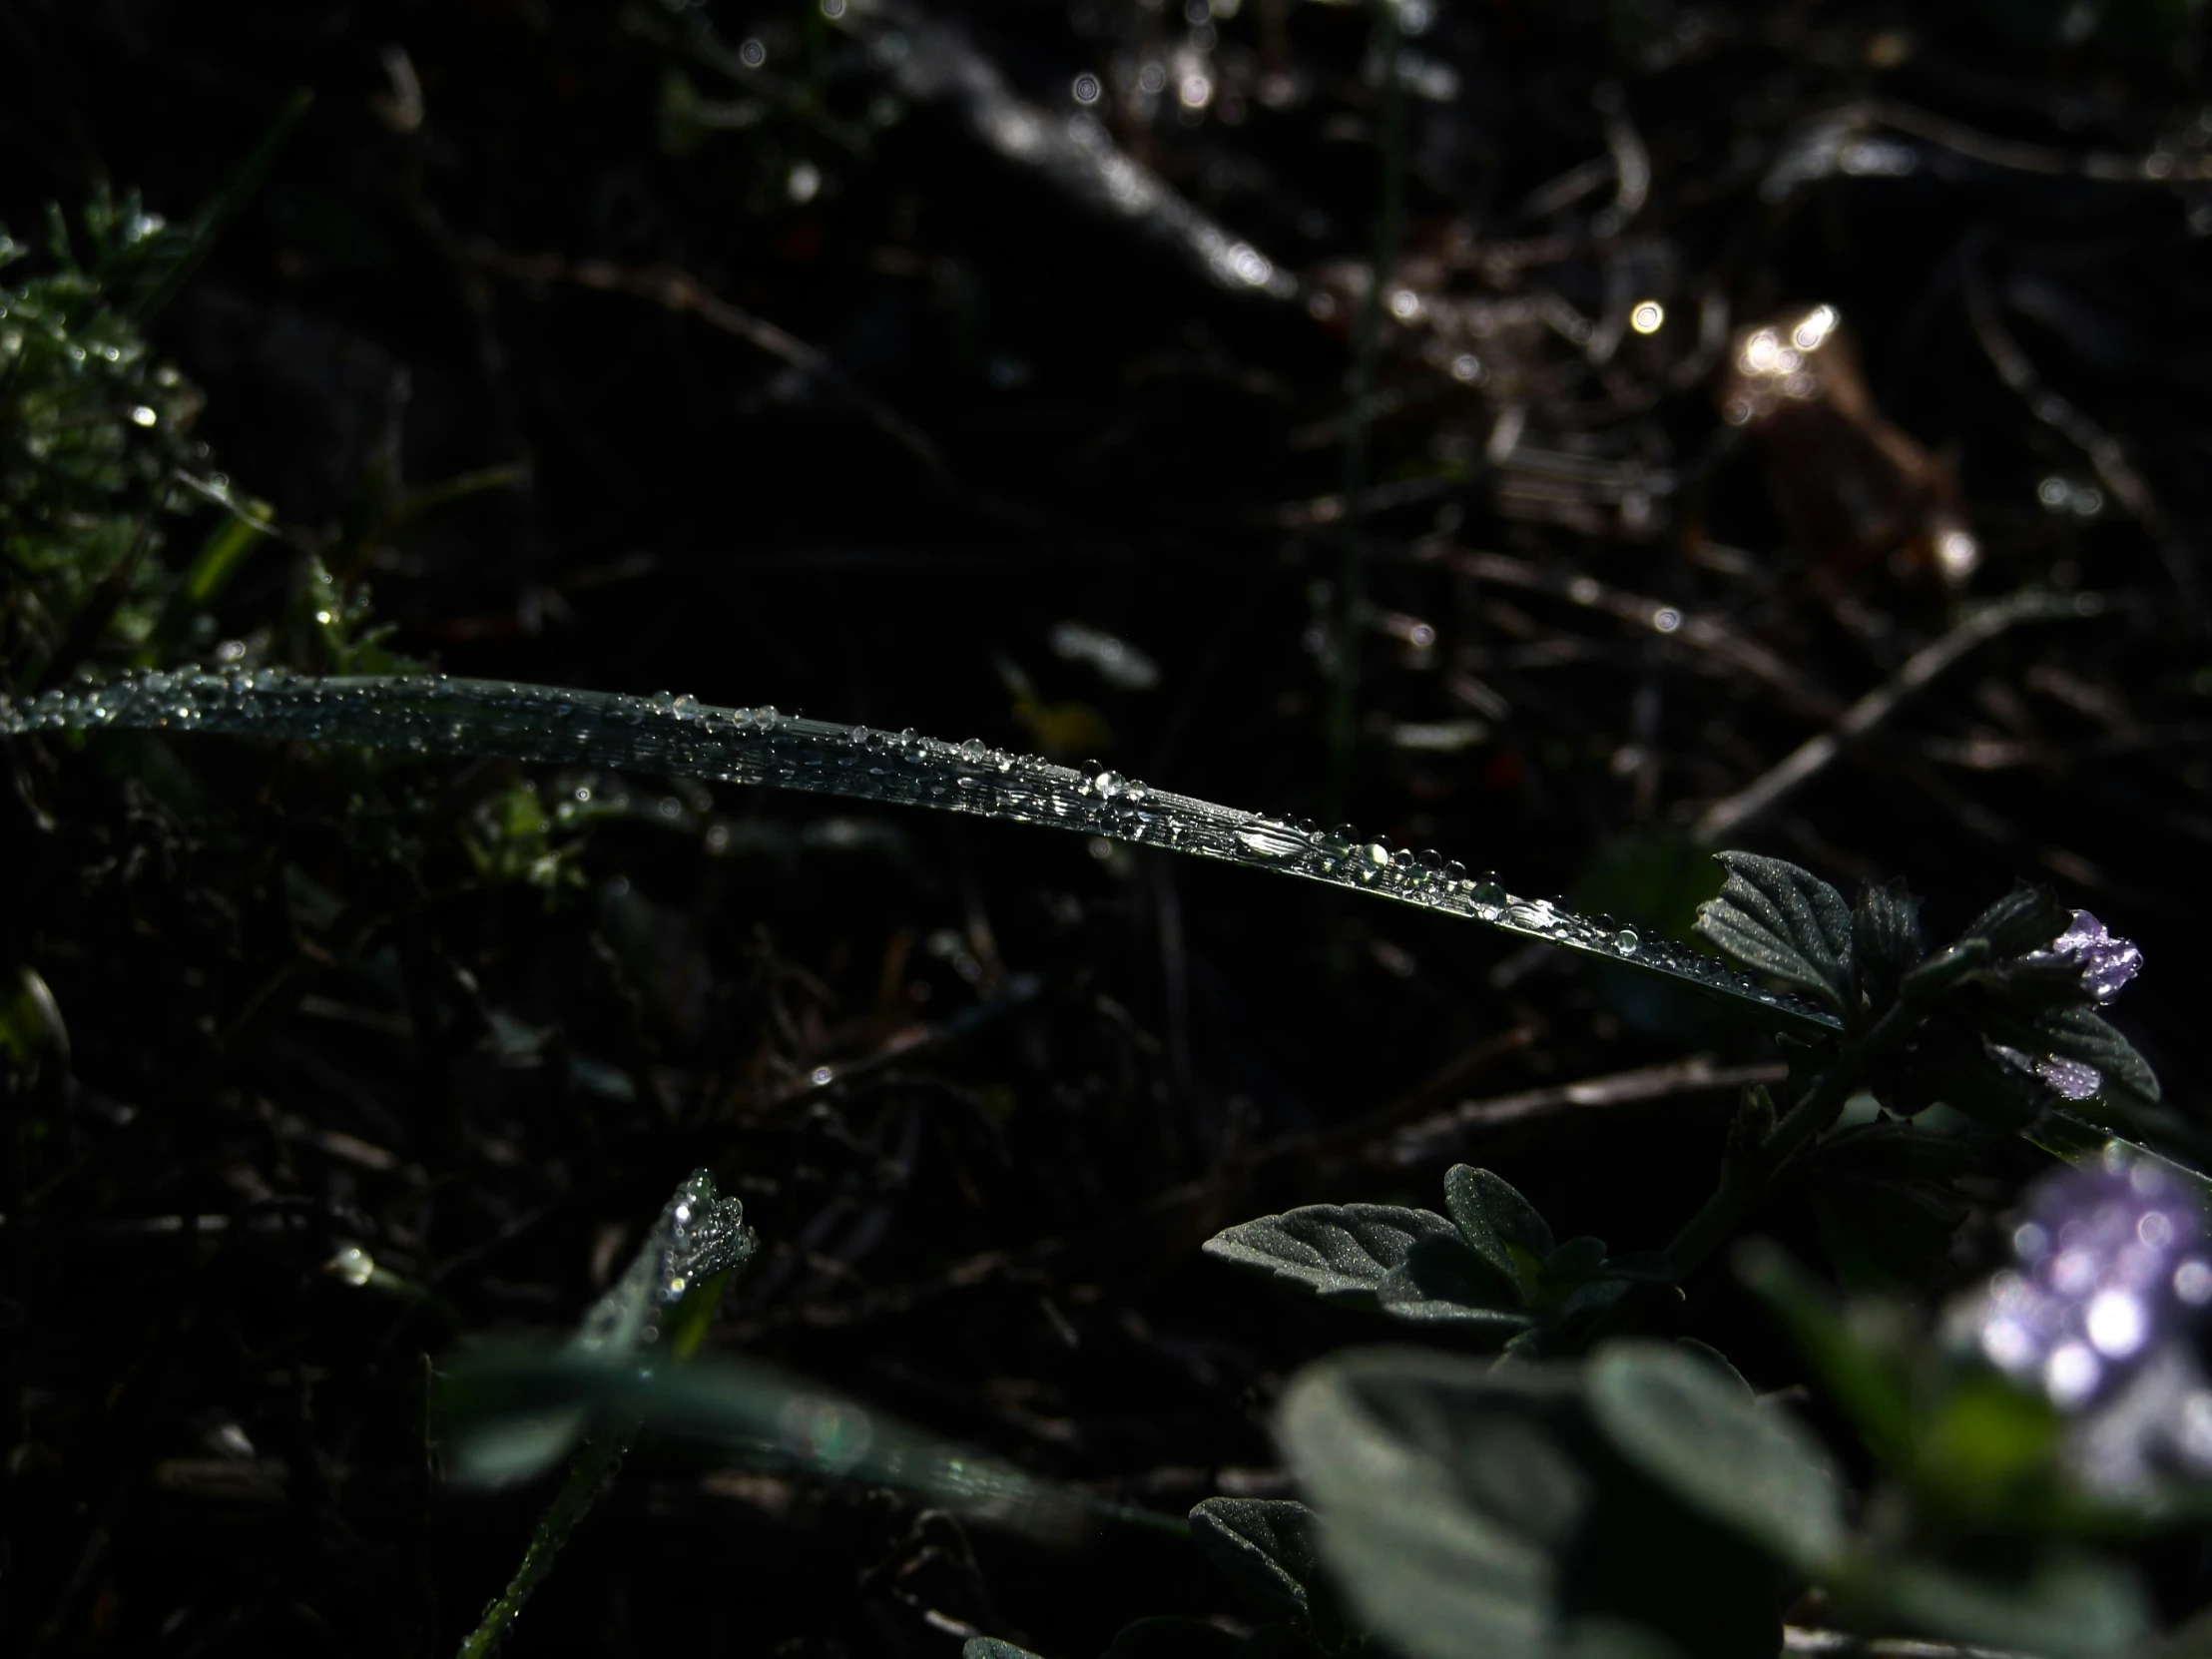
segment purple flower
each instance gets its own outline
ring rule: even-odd
[[[2045,960],[2058,956],[2080,960],[2082,987],[2100,1004],[2109,1003],[2140,970],[2143,960],[2141,949],[2132,941],[2111,934],[2094,915],[2084,910],[2074,910],[2069,926],[2044,950],[2031,953],[2026,960]]]
[[[2006,1375],[2040,1391],[2072,1420],[2064,1445],[2064,1458],[2082,1484],[2109,1492],[2141,1491],[2165,1470],[2212,1474],[2212,1390],[2196,1353],[2193,1332],[2212,1303],[2212,1257],[2201,1211],[2190,1189],[2155,1162],[2131,1158],[2114,1146],[2101,1166],[2059,1171],[2030,1189],[2011,1237],[2013,1264],[1952,1313],[1951,1329]]]
[[[2186,1330],[2212,1301],[2212,1264],[2199,1211],[2188,1190],[2156,1163],[2108,1158],[2103,1167],[2058,1172],[2032,1188],[2012,1236],[2014,1267],[1994,1275],[1970,1314],[1976,1346],[1989,1361],[2014,1378],[2034,1382],[2061,1409],[2078,1410],[2108,1393],[2171,1335]]]
[[[2096,1095],[2103,1085],[2103,1076],[2096,1068],[2085,1063],[2053,1055],[2037,1058],[2018,1049],[1995,1043],[1986,1043],[1987,1051],[1999,1060],[2021,1072],[2038,1077],[2057,1094],[2068,1100],[2086,1100]]]

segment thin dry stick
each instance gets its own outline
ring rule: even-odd
[[[1992,167],[2047,176],[2085,178],[2103,182],[2169,184],[2212,179],[2212,158],[2155,152],[2140,157],[2107,152],[2071,152],[1996,138],[1951,120],[1890,101],[1877,101],[1860,108],[1866,118]]]
[[[818,349],[784,329],[724,299],[687,273],[669,268],[633,269],[598,260],[569,261],[553,255],[516,255],[479,242],[470,249],[470,259],[478,266],[514,279],[540,282],[561,281],[598,291],[628,294],[696,318],[783,360],[850,404],[880,430],[921,462],[940,482],[951,483],[947,462],[931,439],[846,374]]]
[[[1696,823],[1694,834],[1710,843],[1729,836],[1835,761],[1849,745],[1866,737],[1901,705],[1976,647],[2025,622],[2100,615],[2106,607],[2101,595],[2056,596],[2039,592],[2020,593],[1974,611],[1945,634],[1912,655],[1889,680],[1854,703],[1830,730],[1810,740],[1745,789],[1711,807]]]
[[[1709,1056],[1699,1055],[1679,1061],[1662,1063],[1613,1074],[1470,1101],[1405,1127],[1375,1152],[1377,1162],[1401,1167],[1430,1160],[1453,1148],[1467,1134],[1573,1109],[1609,1107],[1787,1080],[1787,1066],[1775,1063],[1717,1067]]]
[[[1775,654],[1724,622],[1599,582],[1595,578],[1563,574],[1508,555],[1482,551],[1452,551],[1440,561],[1450,570],[1499,584],[1554,595],[1583,608],[1599,610],[1631,624],[1655,630],[1664,638],[1712,655],[1782,694],[1785,704],[1798,713],[1834,719],[1839,711],[1838,701]]]

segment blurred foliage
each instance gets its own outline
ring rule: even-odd
[[[0,659],[14,666],[18,685],[35,683],[68,640],[88,647],[107,634],[133,650],[151,641],[166,591],[161,555],[166,525],[199,505],[191,487],[208,460],[206,447],[191,436],[203,399],[196,388],[151,349],[130,309],[133,292],[159,277],[175,255],[168,229],[131,195],[118,204],[98,197],[83,216],[81,257],[59,210],[50,213],[42,260],[0,231],[0,556],[12,570],[11,599],[1,614]]]

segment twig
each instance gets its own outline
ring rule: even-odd
[[[1573,1109],[1608,1107],[1783,1081],[1788,1067],[1775,1063],[1717,1067],[1708,1056],[1700,1055],[1608,1075],[1470,1101],[1405,1127],[1376,1154],[1380,1163],[1400,1167],[1427,1161],[1452,1149],[1467,1134]]]
[[[2091,593],[2066,598],[2037,591],[2021,593],[1976,610],[1942,636],[1912,655],[1889,680],[1854,703],[1830,730],[1808,741],[1747,788],[1709,808],[1696,822],[1695,835],[1711,843],[1730,836],[1835,761],[1847,748],[1882,724],[1899,706],[1974,649],[2022,622],[2097,616],[2106,608],[2102,597]]]
[[[850,404],[880,430],[921,462],[939,481],[949,487],[952,481],[944,456],[931,439],[855,381],[818,349],[774,323],[754,315],[718,295],[689,274],[670,268],[634,269],[599,260],[569,261],[553,255],[515,255],[480,242],[470,247],[469,258],[478,266],[514,279],[539,282],[562,281],[598,291],[621,293],[654,302],[672,311],[691,315],[782,360]]]
[[[1870,120],[1922,139],[1988,166],[2054,177],[2072,177],[2117,183],[2174,184],[2212,179],[2212,158],[2156,152],[2140,157],[2107,152],[2069,152],[1993,137],[1954,121],[1894,102],[1876,101],[1863,107]]]
[[[1776,654],[1724,622],[1582,576],[1565,573],[1504,554],[1481,551],[1451,551],[1440,560],[1451,571],[1525,590],[1547,593],[1584,608],[1598,610],[1715,657],[1781,693],[1787,706],[1802,714],[1831,719],[1839,713],[1839,702]]]

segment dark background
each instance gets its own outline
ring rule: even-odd
[[[198,434],[284,525],[217,606],[218,632],[261,649],[313,551],[396,627],[393,647],[449,671],[745,704],[1087,758],[1209,800],[1331,819],[1675,930],[1703,877],[1683,833],[1983,600],[2027,586],[2107,595],[2100,618],[2019,627],[1975,652],[1733,840],[1853,882],[1904,873],[1943,936],[2016,877],[2053,882],[2147,952],[2119,1018],[2183,1109],[2199,1108],[2212,671],[2197,588],[2211,381],[2212,117],[2192,15],[2153,7],[1434,3],[1403,43],[1401,289],[1416,313],[1380,330],[1365,462],[1344,441],[1391,122],[1373,16],[1354,6],[936,1],[916,13],[772,5],[11,3],[0,6],[0,220],[19,236],[106,184],[181,222],[223,185],[297,87],[316,97],[266,183],[152,332],[208,397]],[[515,768],[388,766],[203,741],[171,746],[202,792],[193,812],[98,757],[41,753],[7,807],[7,947],[51,983],[73,1043],[68,1115],[10,1225],[19,1413],[2,1622],[11,1652],[450,1652],[518,1558],[545,1490],[476,1498],[438,1489],[422,1420],[427,1369],[465,1333],[570,1325],[685,1172],[712,1166],[765,1239],[716,1339],[1110,1495],[1176,1513],[1216,1489],[1276,1491],[1266,1411],[1301,1360],[1391,1329],[1296,1302],[1196,1255],[1215,1228],[1297,1203],[1372,1197],[1432,1205],[1455,1157],[1500,1169],[1569,1234],[1656,1249],[1708,1190],[1731,1101],[1713,1090],[1538,1115],[1401,1170],[1379,1163],[1382,1119],[1706,1053],[1727,1064],[1772,1058],[1754,1034],[1468,927],[1266,878],[1019,830],[725,789],[541,776],[544,800],[628,789],[641,810],[568,834],[575,879],[552,890],[485,877],[462,838]],[[1057,1553],[854,1491],[713,1476],[680,1451],[638,1456],[525,1615],[514,1651],[952,1654],[963,1622],[1059,1654],[1095,1652],[1138,1614],[1232,1608],[1176,1546],[1130,1531]],[[1954,473],[1985,559],[1960,597],[1899,549],[1793,536],[1767,475],[1840,476],[1834,447],[1764,448],[1719,418],[1697,321],[1756,322],[1825,301],[1845,313],[1881,410]],[[1057,129],[1088,73],[1098,124],[1170,192],[1298,279],[1288,299],[1220,280],[1156,226],[988,143],[969,97],[983,77]],[[1370,563],[1357,748],[1342,790],[1326,735],[1327,668],[1352,517]],[[1803,696],[1569,594],[1575,576],[1724,622],[1784,663]],[[1716,1266],[1679,1317],[1769,1387],[1793,1381],[1790,1359]],[[1940,1292],[1986,1254],[1987,1222],[2037,1155],[1992,1141],[1959,1243],[1915,1282]],[[1155,685],[1122,688],[1050,644],[1070,620],[1125,639],[1159,667]],[[1968,314],[1971,292],[2076,423],[2039,418]],[[1574,331],[1649,295],[1669,322],[1600,363]],[[321,1271],[349,1243],[438,1296],[388,1300]],[[1829,1242],[1797,1188],[1759,1224],[1817,1263]],[[1648,200],[1617,209],[1619,124],[1648,158]],[[1511,554],[1536,586],[1468,574],[1467,551]],[[1436,320],[1462,301],[1492,306],[1483,335]],[[442,506],[416,493],[505,468]]]

